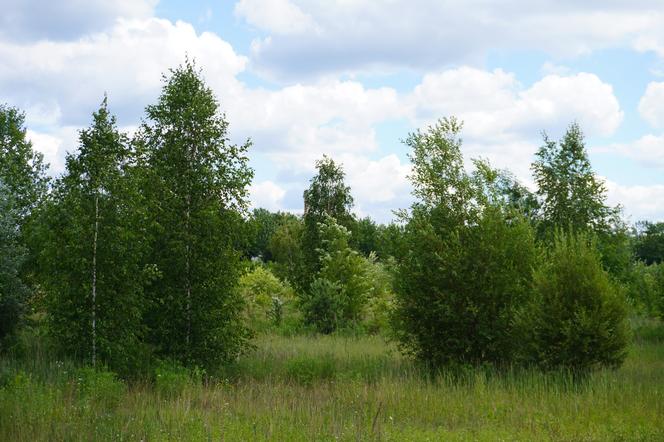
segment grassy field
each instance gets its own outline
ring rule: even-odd
[[[478,369],[455,375],[426,376],[380,337],[291,337],[264,336],[256,341],[256,350],[225,371],[225,379],[212,383],[165,381],[127,386],[111,377],[83,370],[66,361],[49,360],[38,351],[31,358],[5,359],[1,361],[2,385],[0,389],[0,441],[81,440],[126,440],[130,441],[193,440],[265,440],[286,441],[339,440],[426,441],[450,440],[657,441],[664,440],[664,329],[647,327],[639,331],[621,370],[596,372],[584,382],[574,382],[568,376],[519,371],[498,374]]]

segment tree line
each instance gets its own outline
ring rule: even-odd
[[[664,224],[643,222],[631,228],[622,220],[620,208],[606,205],[606,189],[591,169],[580,125],[573,123],[559,142],[545,137],[532,165],[536,191],[531,191],[507,171],[495,169],[486,160],[474,159],[468,168],[462,155],[462,123],[450,116],[405,138],[412,166],[413,204],[409,209],[396,211],[396,221],[385,226],[353,215],[353,199],[342,166],[327,156],[316,162],[317,172],[303,193],[303,215],[248,208],[248,188],[254,176],[247,159],[251,142],[235,145],[228,139],[228,123],[215,97],[193,62],[187,62],[167,74],[158,102],[146,108],[143,122],[133,138],[119,131],[105,96],[89,127],[80,131],[78,150],[67,155],[65,173],[49,180],[43,160],[26,138],[24,115],[14,107],[0,106],[0,338],[5,351],[15,346],[22,332],[39,323],[60,352],[96,366],[105,366],[125,376],[148,371],[159,360],[212,370],[235,359],[250,347],[253,334],[263,332],[382,332],[398,342],[404,352],[433,367],[488,363],[499,367],[518,363],[547,369],[570,368],[582,370],[622,364],[629,339],[628,313],[639,312],[655,316],[664,312]]]

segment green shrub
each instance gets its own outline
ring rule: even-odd
[[[338,285],[324,278],[318,278],[313,281],[310,288],[308,296],[301,302],[305,322],[314,326],[321,333],[331,333],[337,329],[342,315],[342,306],[340,298],[340,290]]]
[[[176,362],[168,361],[162,361],[155,370],[155,388],[158,393],[165,397],[174,397],[180,394],[187,387],[201,382],[204,372],[197,368],[189,369]]]
[[[656,316],[660,311],[659,305],[664,294],[664,279],[660,274],[664,275],[661,265],[654,264],[648,265],[642,262],[638,262],[634,264],[629,281],[626,285],[626,293],[629,301],[637,313],[644,313],[650,316]]]
[[[118,405],[126,391],[126,387],[124,383],[118,379],[115,373],[101,369],[87,368],[78,369],[77,378],[77,386],[81,399],[105,408],[111,408]]]
[[[533,270],[538,256],[530,224],[520,217],[509,220],[499,207],[485,208],[472,225],[459,227],[450,232],[437,226],[436,213],[416,214],[407,227],[406,234],[410,252],[399,268],[397,279],[397,296],[393,323],[396,336],[404,350],[434,368],[445,365],[492,363],[497,364],[511,363],[519,344],[514,337],[513,321],[517,310],[530,296]]]
[[[395,286],[396,298],[393,323],[395,334],[403,350],[432,367],[483,363],[500,364],[511,362],[518,344],[514,339],[513,321],[516,309],[530,297],[533,269],[538,256],[531,226],[505,195],[501,185],[501,174],[482,161],[475,161],[476,170],[471,174],[465,170],[461,147],[460,131],[462,124],[454,118],[443,119],[426,130],[410,134],[405,142],[411,149],[413,193],[417,200],[402,218],[406,223],[403,235],[404,256],[399,259]]]
[[[576,371],[586,371],[598,366],[619,366],[625,358],[628,339],[628,325],[626,319],[626,304],[623,296],[613,285],[607,272],[603,270],[594,242],[583,234],[567,235],[558,233],[545,261],[536,272],[534,280],[534,298],[522,311],[517,320],[524,344],[522,348],[525,360],[546,369],[570,369]]]
[[[280,325],[286,315],[290,314],[294,298],[293,290],[278,278],[266,267],[258,265],[240,278],[238,289],[246,304],[246,315],[253,328],[262,330],[275,325]]]

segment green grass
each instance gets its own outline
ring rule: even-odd
[[[268,440],[283,441],[340,440],[425,441],[452,440],[653,441],[664,440],[664,344],[662,328],[640,323],[626,362],[620,370],[597,372],[583,382],[575,382],[567,376],[515,370],[500,374],[487,370],[469,370],[460,377],[444,373],[435,377],[427,376],[379,337],[260,337],[256,343],[256,350],[225,371],[222,379],[212,383],[179,381],[175,390],[145,383],[126,386],[104,372],[98,376],[69,362],[50,361],[42,351],[29,358],[1,360],[0,371],[0,441],[73,440],[204,440]]]

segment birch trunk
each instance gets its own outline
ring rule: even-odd
[[[96,265],[98,232],[99,222],[99,208],[98,204],[99,200],[99,196],[96,192],[95,199],[95,214],[94,233],[93,246],[92,269],[92,362],[93,368],[96,364],[96,293],[97,271]]]

